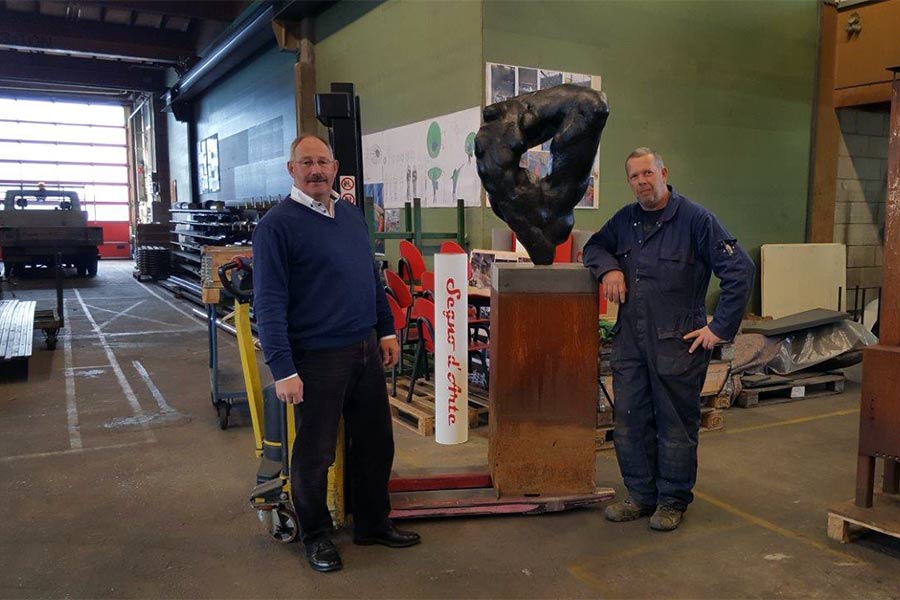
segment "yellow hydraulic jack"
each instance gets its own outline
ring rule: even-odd
[[[253,296],[252,283],[252,260],[247,257],[240,256],[219,267],[218,274],[224,288],[235,298],[234,320],[255,442],[255,451],[260,460],[255,486],[250,493],[250,503],[273,539],[285,544],[298,540],[299,527],[290,497],[290,450],[296,435],[294,406],[282,403],[276,397],[273,384],[262,388],[250,320],[250,308]],[[344,486],[344,427],[342,421],[339,428],[335,462],[328,472],[328,504],[336,528],[343,526],[346,520]]]

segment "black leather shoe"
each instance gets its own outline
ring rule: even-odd
[[[321,572],[325,572],[334,571],[342,569],[342,562],[337,549],[331,540],[328,539],[309,543],[305,545],[307,559],[311,567],[315,570]]]
[[[378,544],[394,548],[399,548],[412,546],[422,542],[419,534],[413,532],[400,530],[392,525],[379,532],[364,536],[354,536],[354,544],[361,545],[371,545]]]

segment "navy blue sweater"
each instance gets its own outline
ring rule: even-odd
[[[253,234],[253,259],[254,311],[266,362],[276,380],[296,374],[291,347],[307,350],[343,347],[364,340],[375,328],[380,338],[394,333],[393,319],[380,277],[370,249],[367,227],[359,209],[343,201],[335,201],[333,218],[319,213],[287,197],[266,213]]]

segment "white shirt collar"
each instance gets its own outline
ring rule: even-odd
[[[306,194],[294,185],[291,190],[290,197],[295,201],[313,210],[329,217],[334,218],[334,202],[338,201],[340,197],[333,189],[330,194],[334,201],[330,208]]]

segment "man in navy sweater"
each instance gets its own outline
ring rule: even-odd
[[[294,182],[291,194],[266,213],[253,234],[254,309],[265,359],[276,382],[276,394],[281,401],[297,405],[297,434],[292,448],[291,477],[292,496],[308,561],[313,569],[325,572],[343,568],[340,556],[331,539],[332,521],[326,502],[328,469],[334,460],[339,420],[343,414],[349,439],[354,520],[354,543],[362,545],[380,544],[392,547],[412,546],[421,540],[417,534],[396,529],[388,518],[390,507],[388,485],[394,453],[391,418],[383,369],[396,365],[400,351],[384,289],[370,250],[367,227],[358,208],[338,199],[332,187],[339,166],[328,143],[315,135],[301,135],[292,144],[287,169]]]

